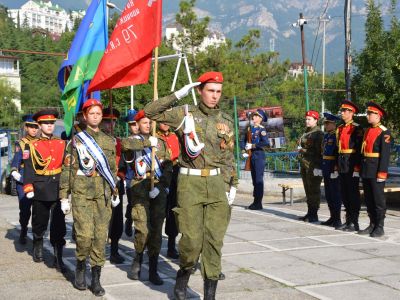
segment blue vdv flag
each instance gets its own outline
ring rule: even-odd
[[[58,82],[62,92],[61,101],[63,105],[65,113],[64,122],[68,136],[72,127],[73,118],[82,105],[89,97],[92,98],[100,99],[100,92],[95,92],[89,95],[86,92],[91,80],[95,73],[108,43],[108,35],[106,13],[106,0],[92,0],[79,27],[66,57],[62,64],[58,74]]]

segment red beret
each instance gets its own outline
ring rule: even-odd
[[[82,112],[83,110],[84,112],[90,107],[94,106],[98,106],[102,109],[103,109],[103,105],[102,104],[99,100],[95,99],[89,99],[83,104],[82,108]]]
[[[134,120],[137,122],[143,118],[145,118],[145,114],[144,110],[140,110],[135,116]]]
[[[200,76],[197,80],[197,82],[206,83],[223,83],[223,76],[221,72],[207,72]]]
[[[308,110],[310,111],[307,111],[305,116],[308,117],[308,116],[311,117],[315,118],[317,121],[319,118],[319,114],[318,112],[313,110]]]

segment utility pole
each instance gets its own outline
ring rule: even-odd
[[[326,24],[330,19],[329,15],[328,18],[325,18],[325,15],[321,17],[320,22],[323,22],[323,46],[322,65],[322,105],[321,110],[323,114],[325,111],[325,99],[324,101],[325,93],[325,75],[326,55]]]
[[[344,16],[345,20],[344,19],[345,27],[345,73],[346,93],[346,99],[351,101],[351,66],[352,62],[351,53],[351,0],[345,0],[344,12]]]
[[[303,13],[301,13],[300,12],[298,21],[291,26],[296,27],[300,27],[301,35],[302,58],[302,63],[304,78],[304,89],[306,104],[306,111],[310,110],[309,109],[308,85],[307,72],[307,65],[305,53],[305,42],[303,26],[308,23],[307,22],[303,17]]]

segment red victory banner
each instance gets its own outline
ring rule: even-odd
[[[102,59],[89,87],[88,92],[122,87],[141,84],[148,82],[151,66],[152,53],[154,48],[160,45],[161,41],[161,34],[162,0],[128,0],[124,10],[118,21],[112,34]]]

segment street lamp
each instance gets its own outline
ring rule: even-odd
[[[292,24],[293,27],[300,27],[301,35],[302,56],[302,62],[304,78],[304,90],[306,102],[306,111],[310,110],[309,109],[308,85],[307,74],[306,60],[305,53],[305,45],[304,32],[303,28],[306,23],[307,25],[307,20],[304,18],[302,13],[300,13],[297,22]]]

